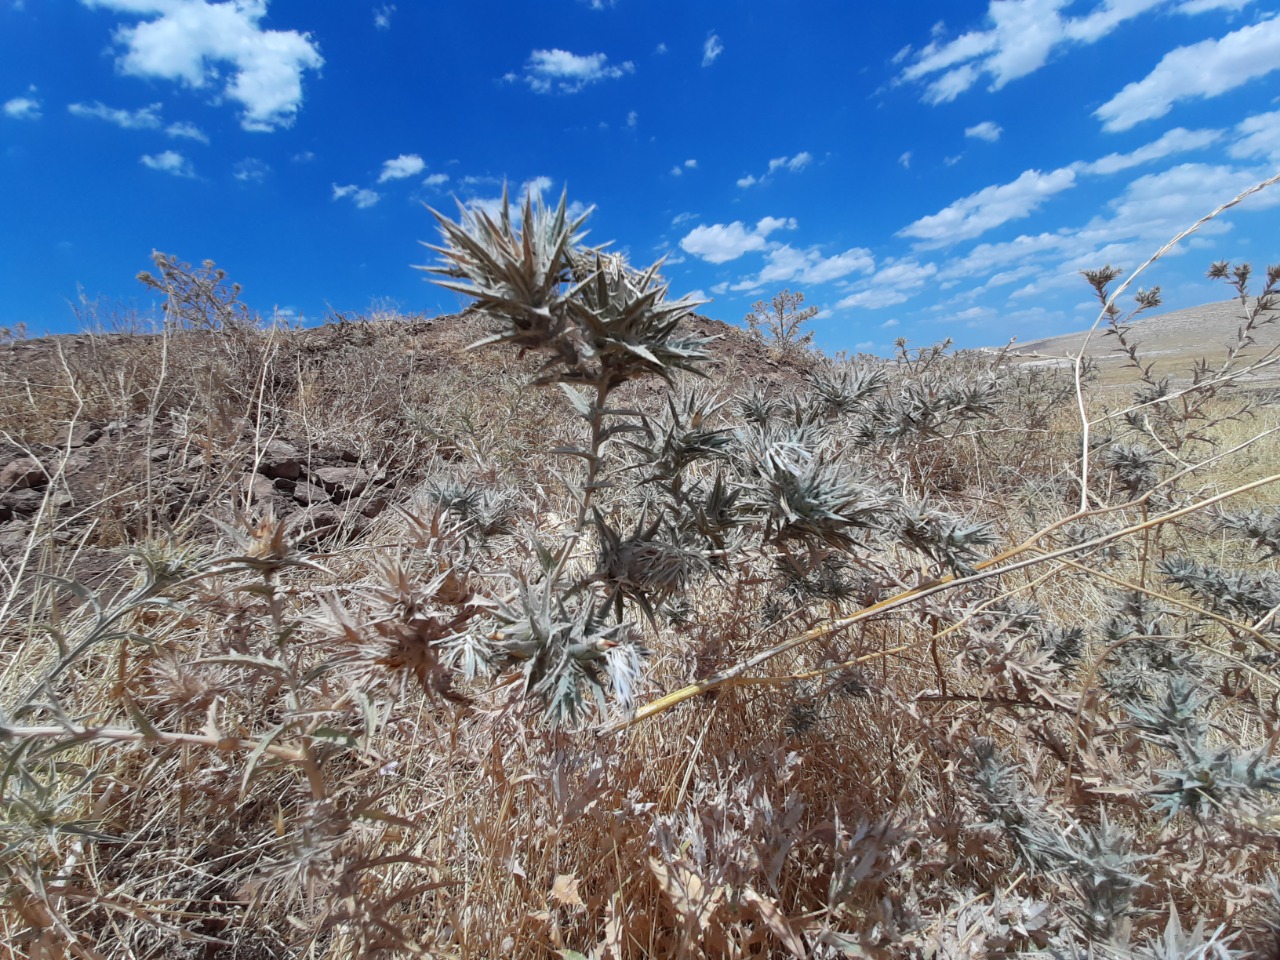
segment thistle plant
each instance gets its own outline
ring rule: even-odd
[[[660,263],[636,272],[619,256],[582,245],[587,214],[571,218],[564,194],[555,208],[529,194],[516,214],[505,191],[499,212],[463,208],[457,222],[435,212],[444,242],[429,246],[442,256],[442,265],[422,268],[443,278],[440,285],[473,298],[475,308],[494,320],[498,329],[475,345],[505,344],[546,357],[536,383],[559,383],[572,413],[583,422],[586,438],[580,443],[551,451],[586,464],[579,479],[564,478],[579,508],[569,533],[534,575],[512,571],[519,585],[516,597],[497,597],[490,615],[501,625],[491,640],[495,653],[469,662],[525,662],[526,692],[544,698],[551,723],[577,721],[589,700],[603,708],[610,690],[626,707],[641,651],[622,602],[629,599],[652,618],[655,604],[679,593],[705,561],[698,551],[682,545],[680,531],[659,513],[625,533],[592,506],[599,492],[612,486],[622,464],[611,464],[607,449],[612,441],[647,429],[638,412],[611,407],[610,398],[622,384],[652,376],[670,384],[680,371],[696,372],[707,357],[707,339],[680,335],[679,324],[699,303],[667,299],[667,288],[658,277]],[[678,438],[669,434],[667,448],[653,460],[657,471],[673,484],[691,459],[715,450],[716,434],[698,435],[699,424],[710,411],[695,401],[680,417],[673,405],[671,422],[693,427]],[[599,562],[594,572],[573,562],[573,553],[593,530],[599,544]],[[458,509],[466,499],[454,497],[450,509]]]

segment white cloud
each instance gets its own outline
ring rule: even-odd
[[[303,99],[302,76],[305,70],[317,70],[325,63],[310,35],[296,31],[264,30],[259,23],[267,14],[267,0],[243,0],[215,3],[205,0],[81,0],[87,6],[109,9],[129,16],[151,18],[134,26],[120,26],[113,35],[121,50],[116,67],[127,75],[180,81],[196,89],[220,84],[224,95],[242,105],[241,126],[248,130],[267,131],[292,125]],[[232,68],[224,73],[218,65],[227,63]]]
[[[627,61],[618,65],[609,65],[607,56],[603,53],[580,55],[558,49],[538,49],[531,53],[523,79],[536,93],[576,93],[588,85],[608,79],[616,79],[635,72],[634,63]],[[514,75],[508,74],[508,79],[514,79]]]
[[[998,142],[1003,132],[1002,126],[992,121],[983,121],[964,130],[964,137],[978,139],[988,142]]]
[[[989,89],[994,91],[1043,67],[1058,50],[1066,46],[1094,44],[1129,20],[1171,5],[1172,0],[1094,0],[1090,9],[1076,16],[1062,14],[1064,9],[1080,5],[1069,0],[989,0],[983,29],[968,31],[946,42],[941,38],[945,27],[935,25],[933,41],[917,52],[905,47],[894,59],[895,63],[907,62],[898,82],[924,83],[923,99],[930,104],[948,103],[973,87],[984,74],[990,78]],[[1192,14],[1218,9],[1241,9],[1249,0],[1184,0],[1173,5],[1177,12]]]
[[[1273,18],[1240,29],[1217,40],[1211,39],[1170,51],[1144,79],[1129,84],[1114,97],[1095,111],[1106,131],[1121,131],[1129,129],[1142,121],[1162,117],[1179,101],[1217,96],[1280,68],[1280,17]]]
[[[423,180],[423,186],[434,187],[438,187],[449,181],[450,177],[448,173],[432,173]]]
[[[1204,216],[1216,201],[1231,198],[1268,175],[1267,168],[1245,168],[1222,165],[1187,163],[1137,178],[1107,205],[1107,212],[1084,223],[1034,235],[1023,235],[1006,242],[981,244],[939,269],[938,279],[943,290],[956,285],[964,278],[987,277],[984,284],[957,295],[969,300],[996,287],[1032,280],[1014,293],[1021,299],[1054,290],[1079,289],[1079,270],[1109,262],[1127,270],[1137,266],[1174,235]],[[1238,208],[1239,214],[1273,209],[1280,204],[1280,195],[1268,191],[1251,197]],[[1201,237],[1230,231],[1232,219],[1220,219],[1201,228]],[[1191,245],[1184,244],[1166,254],[1166,258],[1185,254]]]
[[[869,273],[874,269],[875,263],[870,251],[864,248],[854,248],[830,257],[823,257],[817,248],[799,250],[785,244],[774,247],[767,252],[765,265],[758,274],[744,279],[730,288],[737,290],[754,289],[761,286],[795,280],[806,285],[815,285],[830,282],[853,273]]]
[[[184,178],[195,178],[195,173],[190,163],[182,154],[172,150],[167,150],[155,155],[143,155],[139,161],[148,168]]]
[[[632,128],[636,128],[638,121],[638,115],[637,111],[633,110],[628,112],[626,123],[627,127]]]
[[[880,325],[882,329],[890,329],[898,326],[901,322],[896,318],[891,318]]]
[[[812,162],[813,156],[807,151],[802,151],[793,156],[785,156],[774,158],[769,161],[767,171],[758,176],[748,174],[738,179],[736,183],[739,188],[745,189],[755,185],[763,185],[769,182],[770,175],[780,170],[795,173],[800,172]]]
[[[672,226],[677,226],[697,218],[697,214],[689,212],[682,212],[674,217],[671,222]]]
[[[356,206],[362,209],[371,207],[380,201],[380,196],[377,192],[364,188],[360,188],[355,185],[338,186],[335,182],[332,186],[332,198],[336,200],[349,197]]]
[[[526,181],[522,184],[520,192],[521,198],[526,197],[537,198],[550,191],[553,186],[553,181],[548,176],[539,176]]]
[[[797,225],[794,218],[765,217],[758,222],[754,228],[745,226],[740,220],[729,224],[699,225],[680,241],[680,247],[686,252],[711,263],[719,264],[735,259],[749,252],[766,249],[768,235],[779,229],[795,229]]]
[[[162,123],[160,115],[162,104],[154,103],[133,111],[108,107],[96,100],[93,104],[73,103],[68,106],[68,111],[76,117],[100,119],[125,129],[155,129],[160,127]]]
[[[396,8],[394,4],[387,4],[373,9],[374,19],[374,25],[376,29],[384,31],[390,30],[392,16],[395,12]]]
[[[909,169],[912,158],[912,151],[904,151],[899,157],[897,162],[905,169]]]
[[[1230,156],[1241,159],[1264,157],[1274,162],[1280,155],[1280,110],[1249,117],[1239,123],[1235,129],[1239,139],[1228,148]]]
[[[791,172],[798,172],[806,167],[812,160],[812,155],[805,150],[792,157],[784,156],[770,160],[768,167],[768,173],[772,173],[779,169],[785,169]]]
[[[271,167],[264,161],[254,158],[246,158],[236,164],[233,170],[233,175],[236,180],[243,182],[253,182],[258,183],[263,182],[271,172]]]
[[[395,158],[385,161],[380,175],[378,179],[379,183],[416,176],[425,169],[425,163],[418,154],[402,154]]]
[[[1249,4],[1252,0],[1184,0],[1177,7],[1178,12],[1186,14],[1196,14],[1221,9],[1232,11],[1237,11]]]
[[[855,284],[852,292],[836,303],[837,308],[853,308],[874,309],[903,303],[925,286],[939,271],[934,263],[921,264],[913,258],[902,260],[889,260],[871,277]]]
[[[208,136],[194,124],[186,121],[181,121],[170,124],[165,128],[165,132],[169,137],[189,139],[207,144],[210,142]]]
[[[910,297],[903,292],[886,288],[873,287],[848,295],[837,302],[836,307],[842,309],[858,308],[867,309],[877,309],[906,302]]]
[[[898,235],[920,240],[919,248],[943,246],[974,237],[1010,221],[1028,216],[1054,195],[1075,185],[1076,179],[1075,171],[1069,167],[1045,173],[1030,169],[1011,183],[988,187],[957,201],[935,214],[921,218],[899,231]]]
[[[316,154],[312,151],[308,150],[293,155],[290,161],[297,163],[305,163],[313,161],[316,159]]]
[[[3,105],[4,114],[12,119],[31,120],[40,120],[42,115],[40,101],[32,97],[16,97],[6,101]]]
[[[681,176],[686,168],[690,170],[697,168],[697,159],[691,158],[684,161],[683,164],[678,164],[672,168],[671,172],[673,176]]]
[[[798,224],[795,218],[778,218],[770,216],[766,216],[757,223],[756,230],[760,235],[765,236],[779,229],[793,230],[797,229]]]
[[[1223,131],[1210,129],[1192,130],[1179,127],[1168,131],[1155,141],[1126,154],[1112,153],[1095,161],[1076,165],[1080,172],[1099,174],[1111,174],[1178,153],[1201,149],[1219,140],[1223,135]]]
[[[707,67],[714,63],[717,58],[723,53],[724,49],[723,44],[718,35],[713,32],[707,38],[704,44],[702,63],[702,67]]]

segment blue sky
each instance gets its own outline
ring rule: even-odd
[[[590,233],[644,265],[665,254],[673,293],[711,297],[705,313],[732,322],[783,287],[805,291],[823,348],[885,350],[900,335],[922,345],[947,337],[966,347],[1032,339],[1089,325],[1096,313],[1078,270],[1108,262],[1131,270],[1177,232],[1248,186],[1280,171],[1280,5],[1262,0],[968,0],[868,4],[839,0],[547,0],[516,2],[248,0],[0,0],[1,327],[26,322],[30,333],[76,329],[80,296],[120,310],[153,308],[135,279],[154,249],[226,268],[254,310],[319,322],[331,311],[452,312],[460,303],[409,267],[433,257],[417,241],[437,239],[425,203],[451,213],[454,199],[493,204],[505,182],[596,207]],[[1279,185],[1244,202],[1143,275],[1172,309],[1223,298],[1202,274],[1213,259],[1280,262]]]

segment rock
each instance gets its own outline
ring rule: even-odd
[[[329,495],[323,488],[309,482],[304,481],[298,483],[293,492],[293,500],[305,506],[328,503],[330,499]]]
[[[276,495],[276,485],[266,476],[254,475],[249,482],[249,502],[254,503],[270,499]]]
[[[8,464],[0,471],[0,491],[21,490],[32,488],[42,487],[48,483],[48,475],[38,462],[33,457],[23,457]]]
[[[67,437],[66,446],[72,449],[76,449],[94,444],[102,437],[103,433],[101,425],[89,422],[78,422],[70,429]]]
[[[271,441],[263,448],[258,466],[258,472],[267,477],[274,479],[297,480],[302,474],[301,456],[298,450],[286,442],[277,439]]]
[[[290,527],[294,531],[299,543],[313,542],[337,530],[342,522],[342,514],[331,505],[325,504],[310,507],[291,517]]]
[[[366,501],[360,509],[360,513],[363,517],[371,519],[379,515],[386,507],[388,502],[384,497],[378,496],[374,496]]]
[[[26,488],[13,491],[4,495],[0,500],[0,505],[7,507],[16,515],[23,516],[31,516],[38,512],[45,501],[45,495],[42,490],[31,488]],[[50,508],[58,508],[68,506],[72,501],[70,495],[64,492],[51,493],[48,499]]]
[[[355,467],[322,467],[313,471],[313,476],[333,497],[335,501],[340,502],[349,498],[358,496],[365,491],[372,479],[371,475],[363,468]]]

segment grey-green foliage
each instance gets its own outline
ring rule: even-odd
[[[687,593],[708,575],[721,576],[746,555],[774,560],[786,594],[799,606],[822,599],[835,603],[876,592],[865,573],[851,579],[840,556],[858,552],[860,566],[885,584],[897,582],[872,547],[904,544],[939,570],[968,571],[993,539],[990,528],[887,492],[886,478],[858,461],[868,443],[886,446],[921,442],[995,410],[999,379],[988,370],[975,377],[949,376],[930,368],[938,352],[906,364],[909,375],[889,397],[885,370],[863,365],[812,366],[806,388],[782,400],[755,388],[733,403],[687,383],[707,356],[708,339],[683,334],[681,324],[697,303],[669,300],[657,266],[635,271],[619,256],[583,246],[585,216],[570,217],[564,196],[554,208],[531,196],[514,212],[506,195],[498,212],[464,208],[457,222],[439,214],[442,264],[428,268],[448,288],[470,296],[497,327],[482,343],[505,344],[544,357],[538,383],[559,382],[584,440],[550,451],[581,467],[560,472],[578,504],[577,514],[560,544],[533,544],[538,569],[513,571],[521,598],[495,597],[488,617],[499,629],[476,628],[447,642],[449,661],[499,669],[522,663],[529,693],[545,698],[553,722],[577,720],[588,703],[602,704],[611,690],[625,706],[639,660],[637,613],[647,622],[687,615]],[[435,501],[479,540],[511,530],[506,500],[491,502],[475,487],[455,483],[433,490]],[[643,377],[658,377],[671,387],[663,409],[653,415],[612,402],[618,386]]]
[[[447,278],[440,285],[475,299],[475,307],[501,322],[499,328],[486,342],[503,343],[547,354],[545,380],[600,386],[606,393],[622,383],[648,374],[668,378],[677,370],[694,370],[705,358],[706,339],[676,336],[676,328],[698,303],[689,300],[667,301],[667,287],[658,280],[658,263],[640,273],[629,268],[619,257],[581,246],[584,224],[590,211],[571,218],[563,195],[555,208],[544,206],[541,197],[528,195],[515,218],[505,191],[496,217],[481,207],[463,208],[457,222],[434,211],[443,235],[444,245],[428,245],[445,259],[444,266],[422,268]]]
[[[1150,699],[1125,703],[1130,717],[1126,723],[1145,740],[1169,753],[1172,764],[1158,771],[1158,782],[1149,792],[1154,808],[1170,819],[1183,811],[1197,816],[1225,814],[1280,791],[1280,764],[1270,758],[1267,748],[1244,750],[1230,743],[1215,743],[1210,736],[1210,726],[1203,716],[1211,695],[1190,677],[1168,674],[1158,695]]]
[[[579,507],[571,533],[558,548],[532,544],[541,562],[534,573],[516,572],[518,596],[495,598],[490,615],[499,628],[490,634],[479,628],[449,643],[469,652],[464,661],[500,669],[518,663],[524,668],[527,693],[544,699],[551,723],[578,721],[589,701],[603,709],[610,690],[627,707],[642,652],[622,601],[630,600],[652,618],[655,606],[681,592],[706,565],[703,544],[687,533],[696,523],[674,522],[663,507],[644,513],[629,533],[593,506],[600,493],[614,483],[619,466],[608,459],[609,443],[651,431],[636,411],[612,408],[609,395],[626,382],[651,375],[670,382],[679,371],[695,372],[707,356],[708,339],[683,335],[678,327],[698,303],[668,299],[656,265],[642,271],[632,270],[621,257],[582,245],[586,215],[570,216],[564,195],[553,208],[531,194],[515,212],[505,192],[498,212],[463,207],[457,222],[435,212],[444,242],[430,247],[442,256],[442,265],[423,268],[444,278],[441,285],[474,298],[476,308],[494,320],[498,328],[481,343],[504,344],[543,355],[545,361],[538,382],[560,382],[572,413],[585,425],[586,441],[553,452],[585,463],[585,475],[566,479]],[[691,461],[715,451],[717,435],[700,433],[697,423],[715,410],[692,399],[679,409],[672,405],[666,447],[652,458],[653,473],[679,495],[679,475]],[[474,489],[437,490],[438,502],[482,532],[506,528],[502,504],[490,504]],[[593,526],[599,546],[596,570],[579,569],[569,554]]]
[[[1246,537],[1259,549],[1265,551],[1263,558],[1268,559],[1280,558],[1280,508],[1251,510],[1237,513],[1224,512],[1220,515],[1219,522],[1222,530]]]
[[[1097,826],[1062,823],[1040,796],[1032,792],[1022,771],[990,739],[978,738],[972,744],[974,762],[969,776],[990,823],[1002,831],[1022,863],[1032,872],[1059,880],[1076,894],[1068,909],[1089,941],[1126,940],[1134,893],[1146,882],[1140,866],[1143,856],[1133,851],[1131,833],[1110,822],[1103,811]]]
[[[1253,622],[1263,620],[1280,605],[1280,576],[1270,573],[1217,567],[1174,556],[1160,562],[1160,571],[1173,583],[1207,605],[1212,610]],[[1277,626],[1273,623],[1270,629],[1274,631]]]

